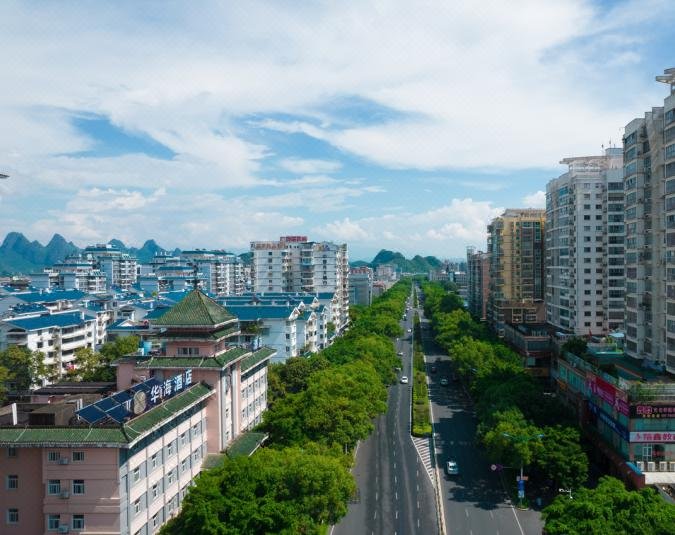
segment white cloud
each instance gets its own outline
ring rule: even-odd
[[[367,231],[362,228],[358,223],[352,221],[347,217],[340,221],[335,221],[327,224],[317,230],[317,234],[325,239],[341,242],[348,242],[361,241],[369,239],[369,235]]]
[[[305,159],[287,158],[289,159],[284,159],[278,164],[283,168],[293,173],[300,174],[313,174],[330,173],[339,170],[342,166],[340,162],[323,160],[309,159]]]
[[[546,195],[545,191],[540,190],[528,195],[523,198],[523,207],[528,208],[545,208],[546,204]]]

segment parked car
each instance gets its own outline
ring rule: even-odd
[[[452,460],[448,460],[446,463],[446,472],[448,476],[457,475],[459,475],[459,471],[458,466],[456,461]]]
[[[399,356],[403,356],[403,352],[401,351],[400,351],[396,354]]]
[[[400,383],[403,384],[408,384],[408,377],[406,376],[402,376],[400,379]]]
[[[409,333],[413,332],[412,331],[412,329],[408,328],[407,331]]]
[[[444,377],[445,378],[441,378],[440,382],[441,386],[447,386],[448,384],[448,379]]]

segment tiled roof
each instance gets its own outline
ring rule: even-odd
[[[318,292],[317,295],[318,299],[333,299],[333,298],[335,294],[334,292]]]
[[[241,371],[244,372],[247,370],[268,359],[277,353],[276,349],[268,347],[264,347],[254,352],[252,355],[251,355],[243,359],[241,365]]]
[[[156,325],[169,326],[216,326],[236,319],[229,311],[207,296],[198,290],[193,290],[167,312],[152,322]]]
[[[43,292],[45,293],[37,292],[18,294],[14,294],[14,296],[23,301],[29,303],[38,303],[53,302],[63,300],[76,300],[80,299],[86,295],[86,293],[78,290],[63,290],[61,291]]]
[[[252,353],[248,348],[238,347],[230,350],[215,357],[153,357],[146,359],[138,359],[135,365],[139,368],[147,368],[151,369],[162,368],[172,369],[173,368],[201,368],[222,369],[233,362]]]
[[[14,427],[0,428],[0,446],[51,446],[100,445],[104,444],[108,447],[115,447],[126,448],[138,438],[170,418],[174,417],[198,402],[208,397],[213,392],[212,388],[202,383],[197,383],[170,399],[122,425],[116,425],[81,427],[74,426],[66,427]]]
[[[72,312],[68,313],[61,313],[39,316],[31,318],[6,319],[5,322],[12,325],[28,331],[53,327],[64,327],[80,325],[86,320],[82,319],[80,312]]]
[[[290,317],[296,308],[295,306],[265,305],[233,305],[228,307],[228,310],[241,321],[251,321],[261,319],[284,319]]]
[[[268,437],[267,433],[253,432],[246,432],[237,437],[227,449],[226,453],[228,457],[233,458],[241,456],[249,456],[253,454]]]

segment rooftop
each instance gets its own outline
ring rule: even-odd
[[[226,309],[215,301],[198,290],[192,290],[181,300],[153,322],[155,325],[164,326],[187,327],[209,327],[220,326],[231,321],[236,321],[236,318]]]
[[[65,327],[81,325],[85,321],[78,310],[77,312],[58,313],[26,318],[18,318],[3,320],[7,323],[27,331],[42,329],[52,327]],[[94,321],[90,319],[86,321]]]

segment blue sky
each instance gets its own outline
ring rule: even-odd
[[[565,157],[599,153],[609,142],[620,143],[623,125],[663,101],[668,89],[653,78],[673,65],[675,5],[665,0],[611,2],[530,0],[470,2],[370,2],[363,0],[334,3],[266,2],[60,2],[3,2],[0,6],[0,66],[6,75],[0,88],[0,171],[12,176],[0,184],[0,238],[13,229],[45,243],[55,231],[81,246],[116,238],[136,247],[151,237],[166,248],[214,247],[243,252],[251,241],[295,233],[349,244],[352,259],[369,259],[381,248],[442,257],[462,256],[467,245],[485,246],[485,224],[506,207],[542,207],[545,183],[565,170],[557,163]]]

